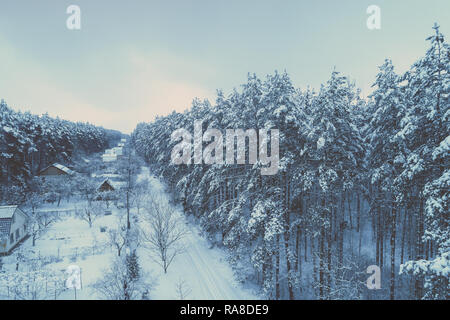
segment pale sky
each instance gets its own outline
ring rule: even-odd
[[[441,26],[441,33],[450,38],[450,0],[411,1],[407,0],[278,1],[274,0],[187,0],[167,1],[137,0],[119,1],[97,0],[0,0],[0,95],[12,108],[40,114],[48,111],[50,115],[76,121],[86,121],[128,133],[132,131],[138,122],[151,121],[157,115],[166,115],[174,110],[182,111],[189,107],[194,97],[207,98],[214,102],[216,89],[222,89],[226,94],[246,81],[247,72],[255,73],[262,78],[276,70],[288,72],[296,87],[304,88],[308,85],[317,88],[328,79],[333,67],[347,75],[367,94],[384,59],[391,58],[398,72],[404,72],[427,48],[426,37],[432,33],[431,27],[436,20]],[[371,3],[381,7],[381,30],[370,30],[366,28],[367,8]],[[66,9],[71,3],[81,7],[81,30],[68,30]]]

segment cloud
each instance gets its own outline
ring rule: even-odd
[[[62,118],[74,121],[85,121],[94,122],[104,116],[96,107],[88,102],[78,98],[58,84],[58,81],[51,79],[45,69],[23,55],[1,38],[2,46],[0,53],[0,60],[8,62],[2,64],[0,71],[0,96],[5,99],[10,106],[21,111],[30,111],[36,114],[42,114],[47,112],[52,116],[58,116]],[[102,121],[98,124],[108,124],[108,118],[107,121]]]
[[[203,99],[207,98],[211,100],[214,98],[214,91],[199,84],[195,84],[194,79],[190,81],[178,78],[171,74],[171,70],[167,69],[164,65],[178,62],[167,57],[163,57],[164,61],[154,57],[149,57],[137,52],[131,52],[130,55],[131,68],[133,71],[129,78],[129,90],[134,92],[133,100],[138,108],[139,120],[151,120],[157,115],[165,115],[170,113],[175,110],[180,112],[190,107],[192,100],[196,97]]]
[[[92,81],[88,81],[91,73],[85,75],[87,81],[83,81],[83,74],[78,75],[78,83],[60,75],[76,72],[76,66],[67,66],[67,72],[55,71],[36,62],[31,55],[22,54],[0,36],[2,47],[0,54],[0,60],[9,62],[2,64],[0,71],[0,97],[4,98],[12,108],[39,114],[47,112],[52,116],[74,121],[84,121],[130,133],[138,122],[153,120],[156,115],[166,115],[174,110],[182,111],[189,107],[194,97],[213,99],[214,91],[196,83],[193,79],[189,81],[189,74],[192,70],[179,76],[176,69],[185,62],[172,55],[156,55],[150,56],[136,50],[128,50],[122,57],[126,59],[117,59],[113,56],[107,63],[100,63],[98,69],[90,71],[96,75]],[[111,73],[107,69],[111,63],[120,64],[120,68],[125,70],[119,78],[111,77]],[[94,54],[89,59],[99,59],[98,55]],[[87,72],[81,69],[77,72]]]

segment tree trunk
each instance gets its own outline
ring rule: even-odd
[[[423,246],[422,242],[423,230],[423,201],[421,195],[420,197],[419,204],[419,208],[417,220],[417,224],[416,245],[416,260],[419,260],[423,258]],[[423,290],[422,277],[419,275],[416,276],[415,285],[415,293],[416,299],[421,299],[423,295]]]
[[[276,300],[280,300],[280,286],[279,279],[280,263],[279,244],[279,234],[277,234],[276,237],[276,255],[275,260],[276,258],[275,265],[275,286],[276,296]]]
[[[396,221],[397,209],[395,203],[392,208],[392,215],[391,236],[390,244],[391,248],[391,269],[390,290],[390,299],[393,300],[395,299],[395,251],[396,229]]]

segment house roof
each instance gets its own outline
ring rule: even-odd
[[[21,210],[20,209],[17,205],[14,205],[10,206],[0,206],[0,240],[5,237],[9,236],[12,223],[12,218],[14,214],[17,210],[19,211],[27,217],[29,218],[29,215]]]
[[[125,182],[117,181],[113,181],[109,179],[105,179],[99,186],[98,189],[106,183],[110,185],[113,189],[118,190],[123,187],[124,187],[126,183]]]
[[[105,180],[103,180],[103,182],[108,179],[119,178],[120,178],[120,174],[108,173],[98,174],[94,173],[90,175],[92,176],[90,177],[95,178],[105,178]]]
[[[17,205],[12,205],[14,206],[0,206],[0,219],[8,219],[12,218],[12,217],[14,213],[18,207]]]
[[[65,166],[58,163],[55,163],[41,170],[39,173],[41,173],[51,167],[54,167],[60,170],[69,175],[73,175],[76,172],[70,169]]]
[[[76,174],[74,173],[76,172],[58,163],[56,163],[52,165],[57,168],[70,175]]]

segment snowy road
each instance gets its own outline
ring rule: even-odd
[[[190,263],[196,274],[201,276],[200,281],[197,282],[202,291],[204,298],[209,297],[210,299],[231,300],[237,300],[244,299],[235,288],[232,287],[227,280],[222,276],[220,272],[211,268],[210,263],[214,258],[203,248],[200,248],[198,244],[199,241],[192,232],[185,241],[187,245],[187,249],[184,255],[188,264]]]
[[[260,299],[249,289],[244,288],[234,278],[231,267],[226,260],[226,253],[217,248],[210,248],[208,241],[200,235],[200,229],[195,225],[188,222],[183,213],[178,212],[182,220],[186,223],[186,227],[189,231],[188,235],[183,238],[184,253],[176,257],[173,263],[169,268],[167,275],[161,273],[158,277],[159,281],[158,285],[155,289],[155,294],[153,298],[160,299],[173,299],[173,289],[177,280],[181,278],[187,282],[192,291],[187,299],[210,299],[237,300]],[[149,179],[151,192],[157,192],[165,195],[163,184],[156,178],[151,175],[148,169],[144,167],[138,179]]]

